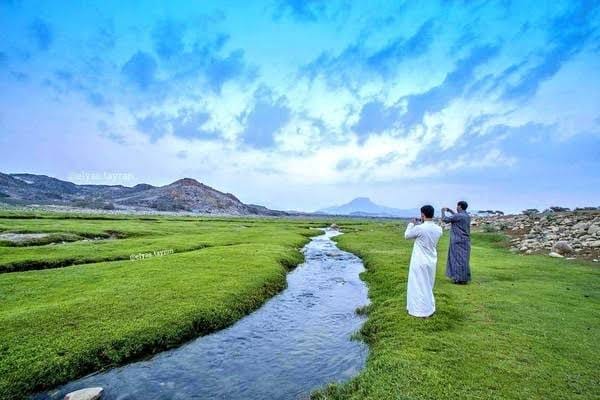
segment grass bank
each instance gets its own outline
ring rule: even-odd
[[[33,252],[39,258],[65,259],[75,254],[85,257],[101,251],[105,256],[143,252],[145,248],[137,240],[156,240],[145,244],[149,250],[162,250],[169,244],[194,245],[198,243],[210,243],[212,247],[134,261],[120,261],[83,264],[60,268],[0,274],[0,399],[17,399],[42,389],[49,388],[93,371],[116,365],[178,345],[191,338],[226,327],[258,307],[271,296],[284,288],[286,269],[303,261],[299,250],[313,233],[306,223],[249,223],[214,221],[176,220],[160,221],[160,229],[154,229],[155,221],[61,221],[47,229],[98,231],[118,225],[135,239],[112,240],[109,244],[116,247],[103,250],[97,242],[75,242],[48,246],[20,247],[5,247],[2,256],[5,261],[24,260],[23,252]],[[23,221],[14,218],[7,229],[38,229],[34,220]],[[46,221],[38,221],[43,228]]]
[[[58,220],[47,218],[34,219],[24,218],[20,219],[14,218],[7,220],[0,219],[0,232],[25,233],[50,233],[58,235],[66,235],[90,237],[108,237],[110,233],[117,238],[94,240],[82,240],[42,245],[35,244],[16,246],[0,243],[0,273],[63,267],[70,265],[129,259],[131,255],[159,250],[170,249],[178,253],[208,247],[250,243],[258,244],[263,243],[267,244],[286,239],[286,235],[294,235],[316,223],[307,223],[303,225],[291,223],[284,224],[267,221],[245,221],[241,220],[233,222],[217,220],[181,220],[175,219],[139,220],[82,220],[72,219]]]
[[[525,256],[512,254],[503,247],[503,237],[487,234],[475,234],[473,238],[472,267],[473,283],[466,286],[452,285],[444,277],[447,243],[447,236],[441,241],[436,288],[437,312],[434,317],[424,320],[409,317],[405,312],[407,269],[412,243],[403,239],[403,230],[399,226],[374,224],[355,229],[338,238],[339,246],[358,255],[365,261],[367,270],[362,277],[367,282],[372,303],[362,334],[371,348],[365,371],[345,385],[334,385],[313,395],[315,399],[583,399],[600,398],[600,269],[589,264],[554,259],[543,256]]]

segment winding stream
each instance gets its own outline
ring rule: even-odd
[[[367,289],[358,274],[364,270],[362,262],[358,257],[338,249],[331,239],[338,232],[327,230],[323,235],[315,237],[304,247],[305,261],[287,276],[288,287],[270,300],[258,310],[228,328],[192,341],[176,349],[160,353],[149,359],[88,376],[65,385],[55,390],[35,396],[34,399],[62,399],[66,393],[86,387],[99,386],[104,388],[102,399],[146,399],[307,399],[310,392],[330,382],[348,380],[361,370],[366,360],[367,348],[363,342],[351,339],[352,334],[358,331],[364,320],[355,313],[356,308],[368,304]]]

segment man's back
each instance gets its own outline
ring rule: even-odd
[[[413,248],[413,256],[417,253],[421,256],[425,257],[424,261],[430,263],[431,261],[436,262],[437,260],[437,252],[436,248],[442,234],[442,228],[432,221],[426,221],[419,225],[415,225],[409,224],[408,228],[405,235],[406,239],[415,239],[415,244]]]
[[[471,280],[471,275],[469,262],[471,249],[470,238],[470,217],[466,211],[461,211],[450,216],[442,218],[444,222],[451,223],[451,232],[450,243],[447,262],[446,275],[456,283],[465,284]]]
[[[450,238],[454,241],[465,241],[470,240],[470,227],[471,219],[467,212],[459,212],[450,217],[452,238]]]
[[[419,225],[409,224],[405,233],[405,239],[415,239],[409,267],[407,287],[407,309],[409,314],[418,317],[427,317],[431,315],[435,312],[435,299],[433,293],[433,289],[435,281],[437,258],[437,253],[436,246],[442,234],[442,229],[430,220],[428,220]]]
[[[415,238],[415,244],[413,249],[413,253],[417,250],[423,255],[429,258],[437,258],[437,252],[436,247],[439,240],[442,235],[442,228],[430,220],[423,223],[412,227],[411,232],[413,232],[415,236],[406,235],[406,239]]]

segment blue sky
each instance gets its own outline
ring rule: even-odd
[[[532,2],[508,0],[481,2],[451,0],[419,2],[411,1],[290,0],[195,2],[130,1],[111,2],[1,0],[0,15],[0,171],[41,173],[82,183],[135,184],[141,182],[162,185],[185,176],[238,195],[244,201],[285,209],[312,210],[364,196],[391,207],[412,208],[429,201],[440,208],[465,198],[477,209],[519,210],[526,207],[600,205],[600,7],[597,1]]]

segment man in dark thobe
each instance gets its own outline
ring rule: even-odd
[[[469,264],[471,247],[470,240],[470,227],[471,219],[467,212],[468,204],[464,200],[457,203],[457,213],[448,208],[442,208],[442,218],[443,222],[451,224],[451,228],[450,243],[447,262],[446,274],[455,284],[467,284],[471,279],[470,267]],[[446,216],[447,211],[450,215]]]

